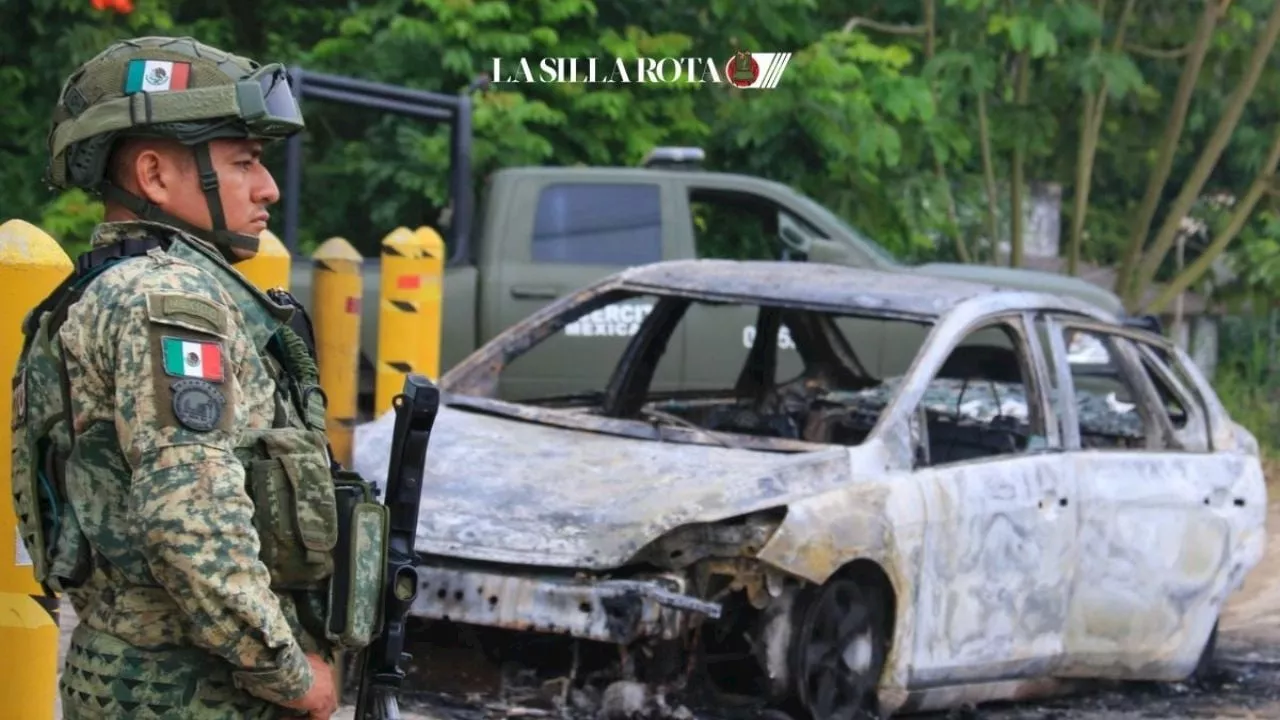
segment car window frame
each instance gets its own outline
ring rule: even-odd
[[[1152,344],[1141,340],[1135,342],[1143,359],[1150,363],[1155,372],[1175,396],[1187,415],[1186,421],[1181,428],[1174,426],[1170,417],[1171,432],[1179,445],[1178,449],[1189,452],[1203,453],[1212,451],[1213,444],[1207,418],[1207,407],[1199,393],[1186,386],[1178,375],[1159,355]],[[1160,407],[1164,410],[1165,404],[1161,397]],[[1165,409],[1164,415],[1168,419],[1168,413]]]
[[[1004,324],[1014,337],[1026,389],[1029,422],[1033,435],[1037,432],[1036,421],[1045,439],[1045,446],[1012,455],[1002,455],[985,458],[976,462],[1029,456],[1061,448],[1061,437],[1050,429],[1054,426],[1048,395],[1048,370],[1043,353],[1028,328],[1028,310],[1021,308],[1004,308],[980,315],[962,323],[943,322],[934,325],[908,369],[896,394],[882,411],[879,421],[868,436],[868,441],[878,439],[892,448],[896,459],[908,471],[922,471],[974,461],[916,466],[917,443],[928,436],[917,428],[917,413],[926,391],[956,348],[973,333]],[[907,447],[901,447],[901,441],[893,441],[894,437],[907,439]]]
[[[1171,446],[1176,440],[1175,431],[1163,407],[1159,394],[1141,364],[1139,350],[1135,343],[1144,340],[1137,332],[1121,326],[1095,320],[1083,316],[1050,311],[1046,315],[1051,321],[1050,337],[1063,347],[1063,353],[1054,359],[1066,375],[1059,374],[1061,383],[1065,381],[1063,397],[1071,399],[1065,406],[1069,407],[1072,418],[1070,437],[1073,443],[1064,448],[1070,451],[1082,451],[1074,374],[1065,351],[1065,336],[1068,329],[1107,336],[1110,341],[1108,351],[1122,378],[1136,395],[1133,399],[1144,426],[1144,448],[1089,448],[1090,451],[1109,452],[1158,452],[1178,449]]]

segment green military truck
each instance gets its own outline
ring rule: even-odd
[[[384,97],[445,102],[455,114],[454,193],[465,201],[455,202],[450,226],[443,231],[452,252],[445,274],[441,371],[445,371],[495,335],[555,299],[625,267],[665,260],[716,257],[785,258],[979,281],[990,284],[1072,295],[1121,315],[1122,303],[1113,293],[1077,278],[1022,269],[946,263],[905,265],[823,206],[783,184],[757,177],[703,170],[697,148],[656,148],[642,167],[522,167],[499,170],[489,178],[473,222],[463,190],[469,187],[469,130],[467,96],[440,96],[293,69],[302,93],[333,100],[326,82],[344,91],[338,101],[383,107]],[[521,358],[505,374],[501,394],[512,399],[560,395],[604,386],[607,374],[646,311],[643,302],[603,308]],[[727,308],[699,322],[686,322],[690,334],[673,340],[683,344],[658,371],[657,385],[669,387],[731,386],[740,355],[750,346],[755,317],[747,311]],[[362,412],[370,410],[377,342],[380,271],[378,258],[365,260],[362,326]],[[844,331],[859,333],[864,347],[868,333],[881,333],[879,357],[861,360],[880,376],[903,371],[922,337],[892,337],[870,321],[849,320]],[[311,263],[299,257],[292,267],[291,288],[304,304],[310,304]],[[297,197],[298,161],[290,159],[286,198]],[[360,102],[354,91],[377,88]],[[285,228],[288,236],[296,227],[296,218]],[[398,104],[384,109],[404,111]]]
[[[477,215],[473,263],[450,265],[445,273],[441,370],[445,371],[489,339],[554,299],[609,274],[634,265],[673,259],[723,257],[726,245],[714,230],[719,220],[747,230],[743,244],[762,249],[773,239],[771,256],[973,280],[1009,287],[1046,290],[1075,296],[1120,314],[1123,306],[1114,294],[1077,278],[1022,269],[943,263],[906,266],[824,207],[784,185],[756,177],[666,166],[635,168],[530,167],[504,169],[493,174]],[[593,376],[611,369],[644,310],[633,304],[603,310],[522,359],[505,374],[503,394],[513,398],[566,394],[585,387],[602,387],[604,379]],[[683,369],[660,368],[660,375],[670,384],[686,387],[733,382],[717,369],[736,365],[716,362],[722,353],[727,361],[749,346],[754,317],[744,310],[741,319],[717,314],[706,330],[684,338]],[[376,354],[380,268],[376,257],[365,260],[362,329],[362,394],[372,392],[372,363]],[[886,372],[914,354],[919,338],[902,339],[898,353],[889,342],[877,366]],[[310,303],[311,263],[302,260],[294,263],[290,285],[303,303]],[[659,149],[658,158],[673,154]]]

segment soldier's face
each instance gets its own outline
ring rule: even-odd
[[[235,139],[218,139],[210,142],[210,155],[218,177],[219,193],[227,229],[233,232],[257,237],[266,229],[269,216],[266,208],[279,200],[279,189],[270,173],[261,161],[262,145],[260,141]],[[162,209],[200,228],[212,229],[212,217],[200,183],[198,168],[190,149],[183,149],[186,156],[170,158],[170,162],[162,162],[159,174],[170,176],[148,189],[159,189],[150,199]],[[248,256],[237,249],[237,254]]]

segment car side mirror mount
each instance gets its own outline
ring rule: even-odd
[[[808,257],[810,262],[857,267],[861,264],[851,249],[843,243],[826,239],[812,238],[809,244]]]

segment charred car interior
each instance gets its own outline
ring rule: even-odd
[[[1190,358],[1157,336],[1127,327],[1069,300],[948,281],[911,282],[869,271],[794,263],[693,261],[636,268],[554,303],[500,335],[441,378],[445,397],[428,461],[418,532],[420,595],[412,611],[430,642],[423,657],[446,658],[424,676],[433,689],[459,680],[453,647],[485,660],[462,684],[555,714],[616,717],[689,716],[684,706],[785,712],[796,718],[845,718],[1062,690],[1057,682],[1095,675],[1154,679],[1182,677],[1194,669],[1227,593],[1257,561],[1265,491],[1246,434],[1229,420]],[[376,481],[385,461],[386,418],[357,430],[356,470]],[[618,359],[609,367],[562,368],[565,343],[610,343]],[[1174,575],[1157,551],[1189,553],[1207,543],[1223,550],[1191,575]],[[1167,539],[1126,542],[1110,522],[1169,527]],[[549,397],[538,378],[574,379],[581,392]],[[690,335],[718,338],[715,357],[694,356]],[[1147,481],[1162,488],[1158,509],[1134,499]],[[1119,472],[1130,495],[1120,498],[1101,480]],[[522,386],[504,386],[504,371],[519,364]],[[1144,622],[1095,620],[1126,611]],[[1126,557],[1124,572],[1112,573],[1113,556]]]
[[[609,377],[573,396],[521,398],[521,404],[587,413],[607,418],[682,427],[695,431],[690,441],[763,449],[806,449],[805,444],[753,443],[742,436],[818,444],[859,445],[868,437],[934,325],[929,319],[880,316],[864,309],[861,315],[774,305],[718,302],[685,297],[619,293],[599,298],[602,307],[585,306],[563,320],[568,329],[588,316],[636,318]],[[919,409],[925,425],[918,464],[947,463],[1027,451],[1046,446],[1046,421],[1032,391],[1033,365],[1021,318],[1015,312],[1009,319],[996,319],[970,332],[951,351],[927,387]],[[1110,358],[1114,344],[1125,340],[1059,326],[1057,330],[1080,361],[1071,363],[1080,435],[1087,447],[1146,447],[1145,422],[1160,423],[1136,406],[1130,380]],[[709,326],[724,325],[719,319],[747,319],[742,352],[704,359],[672,353],[672,340]],[[1161,394],[1175,424],[1186,422],[1176,393],[1149,361],[1143,360],[1147,376]],[[672,366],[704,366],[718,363],[719,383],[709,373],[698,381],[680,383]],[[885,336],[898,338],[894,358],[864,359],[862,337],[875,337],[872,350],[880,351]],[[553,343],[573,339],[573,333],[546,338],[541,347],[550,355]],[[1041,318],[1034,322],[1046,348],[1051,327]],[[513,362],[536,363],[538,348],[532,348]],[[1045,377],[1056,392],[1056,376]]]

